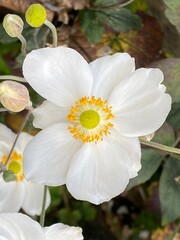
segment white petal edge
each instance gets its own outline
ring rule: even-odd
[[[23,64],[23,72],[24,76],[27,81],[35,91],[46,99],[58,106],[65,107],[69,107],[75,103],[79,99],[86,95],[89,96],[91,91],[93,78],[88,64],[82,56],[78,52],[73,49],[66,47],[59,47],[55,48],[43,48],[30,52],[26,57]]]
[[[0,236],[3,240],[3,237],[8,240],[20,239],[21,240],[33,240],[31,239],[45,240],[45,237],[42,229],[40,225],[35,221],[26,215],[19,213],[1,213],[0,216]]]
[[[25,178],[33,182],[40,183],[50,186],[56,186],[60,185],[65,184],[66,177],[70,162],[74,153],[78,150],[82,143],[78,140],[74,140],[72,136],[67,129],[67,124],[55,124],[43,130],[35,136],[31,142],[26,146],[24,153],[24,166]]]
[[[66,116],[67,116],[69,112],[69,108],[56,106],[56,105],[48,101],[44,101],[41,105],[33,110],[33,115],[34,117],[33,124],[36,128],[40,128],[43,129],[55,123],[61,122],[65,122],[66,120]]]
[[[93,75],[94,80],[93,84],[92,95],[103,98],[105,100],[107,100],[111,92],[116,86],[119,82],[120,82],[126,77],[130,75],[135,69],[135,65],[134,58],[132,58],[129,54],[125,53],[115,53],[114,55],[101,57],[90,63],[90,65]]]
[[[49,227],[45,227],[44,229],[45,237],[46,235],[46,240],[79,240],[83,240],[82,231],[83,230],[79,227],[73,227],[59,223],[57,224],[55,224]]]
[[[66,184],[69,191],[76,199],[81,200],[85,200],[95,204],[99,204],[103,202],[109,201],[109,200],[123,192],[127,185],[129,181],[129,175],[128,170],[126,166],[120,158],[121,157],[118,151],[111,144],[104,140],[104,141],[96,143],[98,144],[92,143],[84,144],[74,156],[71,162],[67,177]]]
[[[23,201],[22,206],[23,210],[29,215],[33,216],[36,215],[40,215],[41,213],[43,200],[44,190],[44,185],[34,183],[26,182],[26,181],[24,182],[25,186],[25,197]],[[46,202],[46,210],[49,206],[51,201],[49,190],[47,191]]]
[[[12,146],[13,143],[15,139],[15,135],[16,136],[14,132],[5,125],[1,123],[0,124],[0,142],[4,142],[9,145]]]

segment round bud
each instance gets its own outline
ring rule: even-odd
[[[22,33],[24,24],[22,19],[17,15],[13,14],[8,14],[4,17],[3,22],[3,26],[8,35],[12,37],[19,37],[21,34]]]
[[[23,85],[19,83],[12,81],[5,81],[1,83],[0,84],[0,101],[3,106],[10,111],[15,112],[19,112],[29,106],[30,102],[29,93],[26,87]]]
[[[45,21],[47,16],[46,11],[46,9],[40,4],[32,4],[27,10],[25,14],[25,17],[28,24],[33,27],[40,27]]]

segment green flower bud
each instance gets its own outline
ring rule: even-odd
[[[44,24],[45,21],[47,16],[46,11],[46,9],[40,4],[32,4],[27,10],[25,16],[27,23],[31,26],[37,28],[35,27],[39,27]]]
[[[19,37],[22,33],[24,24],[22,19],[17,15],[13,14],[8,14],[4,17],[3,22],[3,26],[8,35],[12,37]]]

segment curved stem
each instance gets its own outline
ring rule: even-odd
[[[0,76],[0,80],[12,80],[20,82],[28,82],[22,77],[10,75],[3,75],[5,76]]]
[[[1,112],[10,111],[5,108],[0,108],[0,112]]]
[[[16,144],[20,135],[24,128],[28,119],[29,119],[30,114],[31,116],[32,110],[33,109],[29,109],[27,115],[26,115],[24,120],[20,128],[21,129],[19,129],[13,144],[10,151],[6,161],[4,165],[5,166],[7,166],[9,160]]]
[[[167,146],[157,143],[149,141],[143,140],[140,139],[140,143],[144,145],[148,146],[164,151],[169,153],[180,154],[180,149]]]
[[[55,27],[50,21],[46,19],[44,23],[47,27],[49,27],[52,33],[53,39],[53,43],[54,47],[57,47],[58,42],[57,31]]]
[[[22,54],[26,56],[26,42],[25,38],[21,35],[19,36],[18,37],[21,42],[22,46],[21,45],[21,50]]]
[[[45,184],[44,188],[43,201],[42,205],[42,209],[40,217],[40,224],[43,228],[44,227],[45,215],[46,210],[46,206],[47,192],[48,188]]]

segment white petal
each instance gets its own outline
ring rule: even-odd
[[[129,181],[129,177],[128,170],[125,163],[122,161],[126,161],[127,155],[129,156],[129,153],[124,151],[118,151],[109,143],[104,140],[104,141],[96,143],[98,144],[92,143],[84,144],[78,152],[76,152],[71,162],[70,167],[68,172],[66,184],[69,191],[76,199],[82,200],[86,200],[92,203],[97,204],[107,201],[118,195],[123,192]],[[121,146],[124,147],[124,145]]]
[[[11,146],[12,146],[13,143],[15,138],[15,133],[11,132],[13,131],[11,130],[6,126],[5,125],[0,123],[0,142],[4,142]]]
[[[25,78],[35,91],[48,100],[52,102],[58,106],[65,107],[70,106],[85,95],[90,95],[93,80],[89,65],[81,55],[76,51],[70,48],[64,47],[60,47],[56,48],[44,48],[33,51],[27,55],[24,61],[23,66],[23,73]]]
[[[33,110],[33,114],[34,118],[33,124],[36,128],[40,128],[42,129],[47,127],[55,123],[61,122],[65,122],[66,120],[66,116],[67,116],[69,112],[69,108],[61,107],[59,107],[52,103],[48,101],[44,101],[40,106]]]
[[[131,76],[120,83],[114,90],[111,94],[109,99],[109,103],[113,108],[113,112],[115,115],[114,123],[119,130],[120,133],[124,135],[134,137],[146,135],[151,133],[155,131],[162,125],[166,118],[170,110],[171,106],[171,98],[168,94],[164,93],[166,88],[160,84],[163,80],[163,76],[162,72],[158,69],[143,69],[143,68],[135,71]]]
[[[3,213],[1,214],[0,215],[0,236],[3,240],[3,237],[8,240],[16,240],[14,239],[21,240],[30,240],[34,239],[41,240],[45,240],[45,237],[43,231],[41,227],[37,222],[33,220],[29,217],[23,214],[19,213]]]
[[[10,183],[5,182],[1,177],[0,182],[0,212],[10,212],[8,213],[14,212],[18,212],[20,209],[22,205],[23,200],[25,195],[25,191],[24,184],[21,182],[8,182]]]
[[[138,138],[131,138],[120,135],[116,130],[116,129],[113,128],[110,135],[108,135],[107,139],[119,153],[120,157],[121,157],[121,161],[125,164],[129,174],[129,177],[132,178],[136,176],[137,176],[138,171],[141,169],[141,148],[140,143]]]
[[[32,140],[33,136],[27,133],[23,132],[22,132],[19,137],[17,142],[15,146],[15,150],[21,154],[23,154],[23,152],[27,144]]]
[[[60,224],[55,224],[49,227],[45,227],[44,230],[46,238],[46,240],[83,240],[82,231],[83,230],[79,227],[70,227],[70,226],[59,223]]]
[[[67,124],[55,124],[43,130],[35,136],[31,142],[26,146],[24,153],[24,167],[25,177],[29,180],[51,186],[55,186],[59,185],[64,184],[71,159],[74,154],[80,146],[81,142],[77,140],[74,140],[72,136],[67,129]]]
[[[44,186],[44,185],[34,183],[26,182],[25,180],[25,192],[26,192],[24,200],[22,206],[23,210],[29,215],[33,216],[36,215],[40,215],[41,213],[43,200]],[[50,204],[50,196],[49,189],[47,193],[46,204],[46,210]]]
[[[94,80],[93,85],[92,95],[103,98],[104,100],[108,98],[113,88],[127,76],[131,74],[134,71],[135,67],[134,58],[131,58],[129,54],[125,53],[117,53],[111,56],[106,56],[99,58],[91,63],[90,64],[90,65],[93,75]]]

